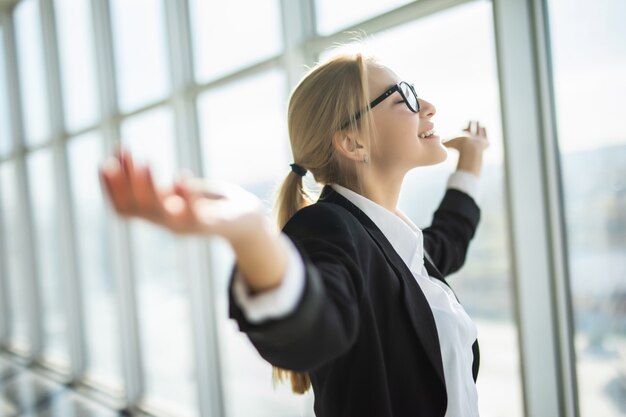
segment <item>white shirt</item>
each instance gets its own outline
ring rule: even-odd
[[[436,278],[429,276],[424,263],[423,235],[421,230],[399,209],[394,213],[361,195],[337,184],[331,184],[331,187],[361,209],[379,228],[411,271],[429,303],[434,317],[439,338],[448,398],[448,405],[445,417],[479,417],[476,385],[473,379],[472,368],[473,355],[472,346],[477,337],[477,328],[458,301],[449,287]],[[244,281],[239,273],[235,275],[233,284],[234,297],[249,321],[258,322],[268,318],[276,318],[286,315],[295,308],[304,287],[304,267],[302,259],[294,244],[285,234],[281,232],[280,239],[287,249],[289,254],[287,270],[281,284],[274,289],[250,296]],[[478,189],[478,177],[469,171],[457,170],[450,175],[446,187],[462,190],[476,200]]]

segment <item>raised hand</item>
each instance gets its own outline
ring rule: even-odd
[[[444,146],[455,149],[459,151],[459,157],[457,165],[457,170],[464,170],[479,175],[482,169],[483,155],[484,151],[489,145],[485,127],[481,127],[478,121],[473,124],[471,120],[463,131],[468,133],[467,134],[453,138],[443,143]]]
[[[129,152],[118,146],[114,156],[104,162],[99,169],[101,183],[115,211],[121,216],[127,218],[141,218],[166,228],[177,234],[208,235],[219,235],[233,242],[243,237],[252,229],[259,226],[263,221],[263,205],[257,197],[236,185],[220,181],[211,181],[195,178],[188,172],[183,172],[171,187],[156,187],[150,168],[146,165],[136,166]]]
[[[458,150],[461,154],[466,151],[469,152],[482,151],[489,146],[489,141],[487,137],[486,128],[480,125],[479,121],[469,121],[467,127],[462,131],[468,133],[453,138],[443,142],[444,146]]]

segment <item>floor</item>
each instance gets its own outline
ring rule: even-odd
[[[0,417],[120,417],[126,415],[111,410],[99,404],[89,400],[77,394],[71,389],[61,384],[53,382],[49,379],[35,373],[26,368],[15,365],[5,358],[0,356]]]

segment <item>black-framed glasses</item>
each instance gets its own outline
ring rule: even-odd
[[[420,111],[420,106],[417,93],[413,84],[410,84],[404,81],[400,81],[392,86],[368,104],[370,109],[374,107],[391,95],[395,92],[399,92],[408,108],[413,112],[416,113]],[[359,111],[354,117],[355,121],[359,119],[363,112],[364,111]],[[349,125],[349,120],[341,126],[342,131]],[[363,110],[367,112],[367,109]]]

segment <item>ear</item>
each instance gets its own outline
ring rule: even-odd
[[[344,130],[345,131],[339,131],[334,134],[332,139],[334,148],[343,156],[349,159],[357,161],[363,161],[363,155],[369,153],[367,149],[360,143],[358,136]]]

